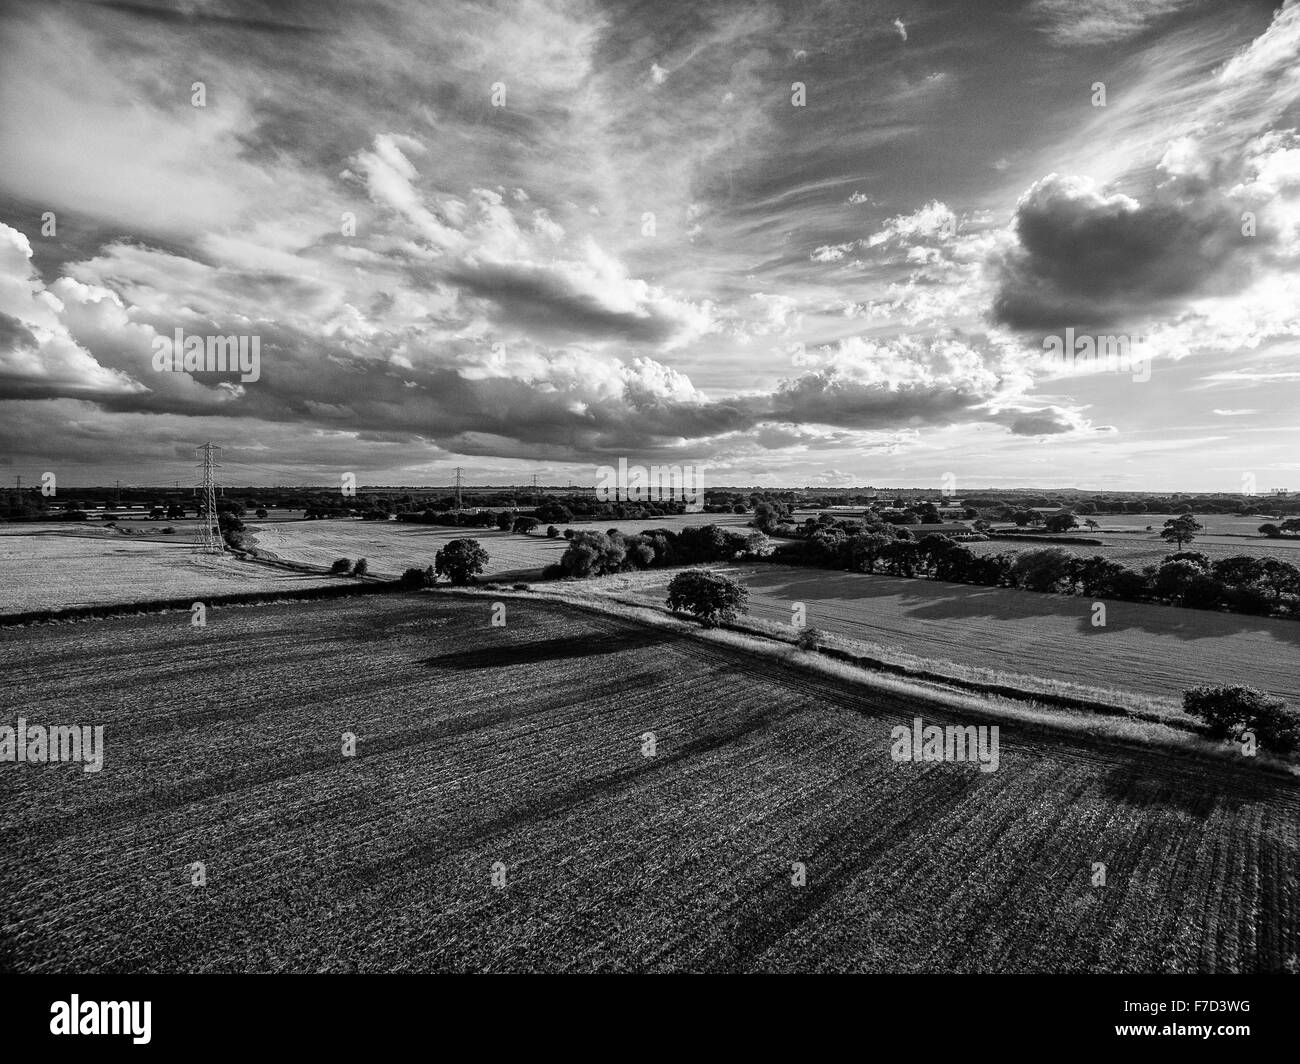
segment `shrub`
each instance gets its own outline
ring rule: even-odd
[[[1286,706],[1282,700],[1245,685],[1200,685],[1184,692],[1184,711],[1205,721],[1211,737],[1221,739],[1238,739],[1247,731],[1253,732],[1261,747],[1280,753],[1293,752],[1300,744],[1300,714]]]
[[[547,538],[558,538],[560,534],[558,528],[554,525],[549,525],[546,531]]]
[[[345,575],[352,569],[352,562],[350,558],[342,557],[337,559],[332,563],[330,571],[334,574],[339,575]]]
[[[798,648],[805,651],[816,651],[821,645],[824,639],[824,633],[819,629],[812,627],[806,627],[800,631],[797,641]]]
[[[351,575],[355,577],[365,576],[368,571],[368,563],[367,559],[363,557],[358,559],[353,565],[351,571]]]
[[[518,591],[531,591],[531,586],[526,583],[517,583],[512,585],[511,584],[513,590]]]
[[[1189,562],[1208,572],[1212,569],[1212,563],[1208,556],[1201,552],[1195,551],[1182,551],[1165,556],[1161,564],[1168,564],[1174,562]]]
[[[175,534],[175,529],[169,526],[162,529],[162,534],[167,535],[171,535]]]
[[[415,589],[432,586],[436,583],[436,575],[433,567],[429,566],[423,569],[416,567],[407,568],[403,573],[400,579],[400,583],[404,588]]]
[[[744,587],[729,578],[704,570],[689,570],[676,575],[669,585],[667,603],[670,610],[690,612],[707,625],[734,620],[738,613],[745,612],[748,593]]]

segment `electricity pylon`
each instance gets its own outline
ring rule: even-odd
[[[199,491],[199,521],[194,553],[205,554],[224,554],[224,546],[219,530],[214,530],[217,520],[215,489],[215,471],[219,466],[219,456],[221,448],[209,442],[196,448],[196,452],[202,460],[198,467],[201,473],[201,481]]]

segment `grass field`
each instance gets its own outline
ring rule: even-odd
[[[794,602],[805,603],[808,626],[923,658],[1089,686],[1114,688],[1179,701],[1184,689],[1198,683],[1244,683],[1263,688],[1300,706],[1300,625],[1293,621],[1135,603],[1107,602],[1107,627],[1092,627],[1092,599],[929,581],[771,565],[746,565],[728,573],[750,588],[750,617],[790,624]],[[637,597],[661,605],[673,570],[648,571],[627,582]]]
[[[1003,726],[996,773],[961,764],[892,762],[889,729],[918,715],[942,725],[954,718],[933,703],[810,676],[785,664],[620,620],[511,601],[506,628],[489,626],[489,602],[430,595],[214,611],[205,630],[164,615],[2,635],[10,681],[0,693],[0,720],[105,725],[104,770],[89,775],[73,765],[0,765],[0,965],[31,971],[725,970],[808,971],[1277,971],[1300,964],[1300,917],[1293,886],[1300,869],[1300,792],[1293,782],[1236,766],[1153,756],[1152,751]],[[356,758],[340,756],[341,732],[359,736]],[[1090,886],[1094,861],[1107,864],[1106,887]],[[207,886],[190,885],[194,861],[205,863]],[[655,734],[656,756],[642,756],[643,733]],[[806,866],[806,886],[792,885],[793,863]]]
[[[568,546],[564,538],[547,539],[544,526],[530,535],[501,532],[495,529],[470,529],[387,522],[319,520],[266,525],[250,522],[258,547],[284,559],[328,566],[338,557],[367,557],[371,573],[396,577],[406,568],[432,566],[437,551],[452,539],[469,538],[477,540],[491,556],[483,576],[492,577],[507,573],[531,573],[557,561]],[[617,520],[557,526],[582,531],[604,531],[613,527],[625,532],[637,532],[651,528],[665,528],[676,531],[686,527],[712,524],[741,527],[749,518],[744,515],[693,514],[653,519]]]
[[[74,536],[60,531],[0,537],[0,614],[166,598],[301,588],[330,582],[329,578],[282,571],[230,557],[194,556],[190,544],[143,542],[102,530]]]

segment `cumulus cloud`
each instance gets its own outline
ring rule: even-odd
[[[994,308],[997,319],[1020,329],[1054,329],[1069,325],[1106,326],[1139,320],[1175,307],[1178,301],[1200,292],[1233,290],[1242,287],[1249,278],[1244,261],[1249,244],[1241,232],[1239,214],[1215,194],[1196,199],[1154,198],[1145,203],[1123,193],[1102,191],[1087,179],[1051,174],[1035,183],[1018,202],[1014,226],[1018,245],[1000,264],[1000,285]]]
[[[30,264],[32,249],[25,235],[0,223],[0,398],[38,398],[67,395],[83,398],[105,398],[143,393],[146,388],[123,373],[104,367],[72,337],[63,319],[65,304],[43,284]]]

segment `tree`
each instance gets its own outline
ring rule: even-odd
[[[850,569],[859,572],[872,572],[882,551],[895,540],[891,536],[880,532],[851,537],[848,547]]]
[[[728,578],[705,570],[689,570],[676,575],[669,585],[667,603],[670,610],[690,612],[707,625],[734,620],[738,613],[746,611],[748,592],[743,586]]]
[[[351,569],[351,575],[355,577],[361,577],[366,575],[368,571],[368,560],[363,557],[356,560]]]
[[[755,528],[764,533],[771,534],[775,529],[781,515],[777,507],[768,502],[761,502],[755,507],[754,516],[750,523]]]
[[[1083,595],[1091,597],[1100,595],[1106,597],[1110,589],[1111,582],[1117,573],[1125,571],[1123,566],[1101,555],[1096,555],[1086,558],[1073,559],[1070,578],[1072,588],[1077,588]]]
[[[571,539],[568,547],[561,558],[559,564],[564,575],[574,577],[598,576],[620,571],[626,559],[626,549],[621,537],[612,537],[602,532],[577,532]]]
[[[977,571],[976,563],[977,557],[970,549],[960,544],[953,543],[936,558],[933,575],[935,579],[953,582],[968,582]]]
[[[331,573],[338,575],[345,575],[352,569],[352,562],[350,558],[342,557],[335,560],[331,566]]]
[[[1096,532],[1100,527],[1099,523],[1094,518],[1087,518],[1084,522],[1090,532],[1091,531]]]
[[[544,522],[557,524],[566,524],[571,522],[573,518],[572,512],[565,506],[553,500],[548,500],[536,508],[535,514],[539,522]]]
[[[948,536],[936,533],[930,533],[921,537],[917,544],[916,551],[917,566],[926,576],[933,573],[941,557],[949,550],[955,546],[955,542]]]
[[[915,575],[915,570],[918,560],[918,547],[917,543],[901,540],[896,540],[886,546],[879,552],[879,556],[889,573],[896,576],[911,577]]]
[[[1074,556],[1068,551],[1058,546],[1020,552],[1016,555],[1012,568],[1018,584],[1031,590],[1047,592],[1058,590],[1062,582],[1070,579]]]
[[[504,531],[510,531],[512,527],[514,519],[513,514],[509,511],[501,511],[496,518],[496,525],[499,530]]]
[[[1189,561],[1168,561],[1160,566],[1153,581],[1153,588],[1156,594],[1163,598],[1182,604],[1185,592],[1196,578],[1205,576],[1205,570]]]
[[[1055,533],[1065,533],[1077,527],[1079,523],[1073,513],[1051,515],[1045,519],[1045,527],[1048,532]]]
[[[1188,513],[1165,521],[1163,530],[1159,533],[1166,542],[1174,542],[1180,550],[1185,543],[1191,543],[1195,538],[1195,534],[1203,529],[1203,525],[1198,522],[1192,514]]]
[[[532,517],[519,517],[514,520],[512,528],[515,533],[531,534],[532,531],[537,528],[539,524],[538,520]]]
[[[558,538],[560,534],[558,528],[554,525],[549,525],[546,531],[547,538]]]
[[[259,507],[255,512],[255,516],[259,518],[265,518],[268,516],[268,512],[266,508]]]
[[[1280,538],[1282,534],[1280,526],[1274,523],[1266,523],[1258,527],[1259,532],[1270,538]]]
[[[437,576],[446,576],[454,586],[463,586],[473,582],[489,560],[489,554],[476,540],[465,538],[450,541],[435,554],[435,572]]]

